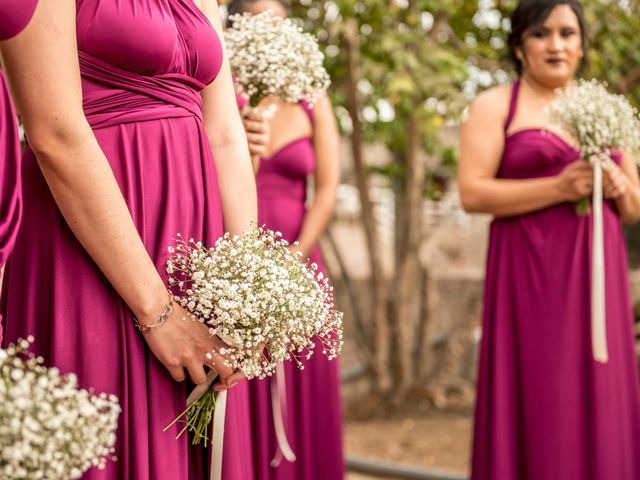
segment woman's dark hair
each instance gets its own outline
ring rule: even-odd
[[[586,50],[586,22],[583,8],[578,0],[521,0],[511,17],[511,32],[508,37],[507,41],[509,50],[509,58],[513,63],[519,76],[522,73],[523,67],[522,63],[516,54],[516,50],[521,47],[524,33],[532,27],[537,27],[541,26],[554,8],[559,5],[567,5],[572,9],[576,16],[579,24],[583,50]]]
[[[237,14],[241,14],[247,11],[250,5],[261,0],[231,0],[227,5],[227,10],[228,14],[227,18],[232,15]],[[286,0],[275,0],[281,4],[284,9],[289,13],[290,7],[290,3]],[[227,19],[227,28],[229,25]]]

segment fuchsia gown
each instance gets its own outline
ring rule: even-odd
[[[607,364],[596,363],[592,356],[590,317],[592,216],[577,216],[573,203],[560,204],[524,215],[495,219],[491,226],[485,290],[483,328],[479,371],[472,473],[472,480],[640,480],[640,386],[635,352],[625,244],[619,217],[613,201],[604,201],[604,224],[607,339],[610,359]],[[554,176],[579,157],[579,152],[558,136],[535,129],[526,129],[507,136],[498,178],[521,179]],[[519,89],[516,82],[505,132],[515,116]]]
[[[0,71],[0,269],[5,264],[14,244],[17,233],[21,215],[21,189],[20,166],[21,155],[16,115],[4,77]],[[31,19],[37,5],[37,0],[4,0],[0,5],[0,41],[7,40],[15,36],[23,30]],[[3,336],[2,324],[0,320],[0,341]]]
[[[335,360],[329,361],[318,347],[311,359],[305,362],[305,369],[301,371],[291,362],[285,362],[287,401],[285,415],[287,437],[298,460],[292,464],[283,459],[278,468],[269,467],[276,451],[277,447],[271,409],[270,380],[252,380],[250,384],[255,468],[256,478],[262,480],[338,480],[343,478],[344,466],[342,448],[342,422],[339,373],[339,363]],[[259,218],[259,223],[282,233],[284,239],[292,242],[298,239],[305,216],[305,204],[308,178],[315,169],[313,138],[305,137],[285,145],[270,158],[262,159],[257,177]],[[318,264],[320,271],[324,271],[320,250],[317,246],[311,252],[309,260]],[[307,104],[301,103],[310,120],[313,124],[313,116]]]
[[[163,277],[168,247],[179,232],[211,244],[223,233],[221,202],[214,163],[203,125],[200,91],[217,77],[222,59],[221,43],[211,24],[191,0],[77,0],[77,27],[85,113],[110,163],[142,239]],[[174,382],[162,364],[150,353],[140,333],[135,329],[132,314],[75,238],[57,208],[32,152],[28,150],[23,160],[24,213],[13,256],[8,263],[2,299],[7,341],[33,334],[35,338],[34,350],[45,358],[46,363],[77,374],[81,385],[118,395],[123,409],[117,434],[116,462],[109,462],[105,471],[92,470],[82,478],[118,480],[176,480],[208,478],[205,464],[208,453],[189,447],[187,436],[174,440],[177,427],[164,434],[161,429],[184,409],[188,386]],[[249,424],[248,386],[245,382],[229,392],[223,477],[232,480],[253,479],[251,442]]]

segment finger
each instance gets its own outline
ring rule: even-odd
[[[264,113],[260,111],[256,111],[255,109],[252,109],[247,111],[244,115],[245,119],[253,121],[262,122],[265,120]]]
[[[570,167],[575,169],[578,171],[586,171],[593,170],[593,164],[590,163],[583,160],[575,160],[570,166]]]
[[[227,377],[225,381],[221,381],[217,383],[213,386],[213,389],[219,392],[228,390],[232,388],[242,381],[246,379],[246,375],[241,371],[237,371],[228,377]]]
[[[168,370],[173,379],[178,382],[181,382],[185,380],[185,376],[184,369],[181,367],[167,367]]]
[[[264,147],[251,144],[249,146],[249,151],[251,156],[254,157],[262,157],[264,154],[266,149]]]
[[[245,119],[243,123],[244,123],[245,129],[248,131],[253,131],[257,132],[266,133],[268,127],[267,126],[266,122],[262,121],[256,121],[248,119]]]
[[[246,136],[249,142],[252,143],[264,145],[268,142],[268,138],[266,135],[257,133],[247,132]]]
[[[236,370],[236,371],[226,378],[225,384],[230,388],[232,387],[241,381],[246,379],[246,376],[242,370]]]
[[[216,352],[217,353],[212,353],[211,357],[205,364],[214,370],[218,373],[222,382],[229,376],[233,373],[233,369],[228,365],[223,356]]]
[[[193,361],[185,365],[189,373],[190,378],[194,384],[198,385],[202,384],[206,382],[206,373],[203,368],[202,363]]]

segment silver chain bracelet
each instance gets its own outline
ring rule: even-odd
[[[135,316],[134,319],[134,323],[136,327],[143,333],[152,329],[162,326],[167,320],[173,311],[174,305],[173,299],[171,294],[169,292],[169,300],[163,312],[153,323],[149,324],[141,324]]]

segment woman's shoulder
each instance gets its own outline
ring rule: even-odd
[[[513,84],[507,84],[493,87],[484,91],[477,96],[471,105],[470,110],[470,116],[479,118],[483,121],[496,121],[503,125],[507,118],[509,113]]]
[[[506,114],[508,111],[513,87],[510,83],[506,85],[501,85],[493,87],[482,92],[477,96],[472,105],[472,108],[480,109],[489,112],[498,112],[502,111]]]

